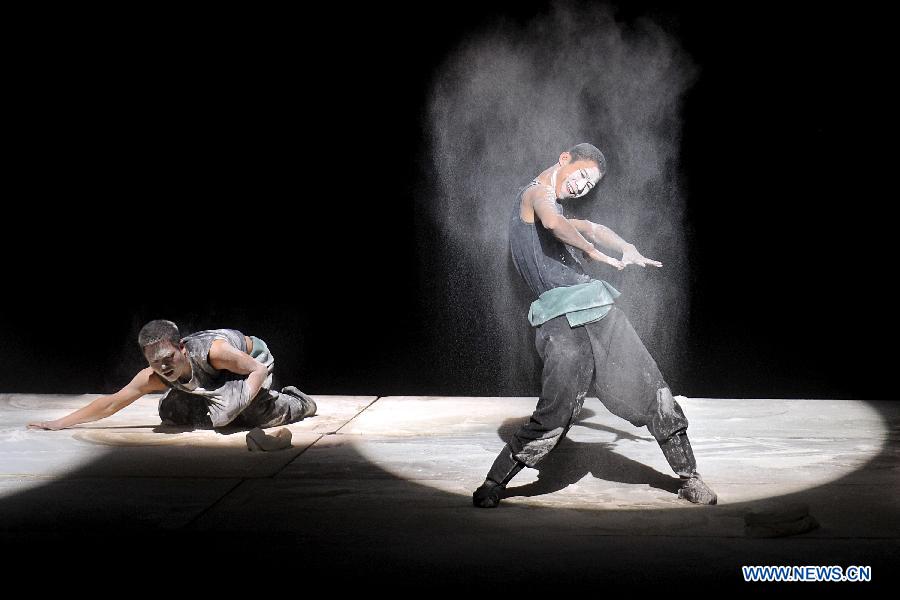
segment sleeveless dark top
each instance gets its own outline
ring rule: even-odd
[[[509,229],[509,240],[512,257],[516,268],[536,297],[552,288],[581,284],[591,281],[580,263],[570,251],[569,247],[554,236],[552,232],[544,227],[536,214],[534,223],[526,223],[520,216],[521,199],[526,190],[540,184],[534,179],[517,194]],[[562,207],[557,201],[556,206],[558,214],[562,214]]]
[[[187,355],[192,367],[192,380],[185,384],[180,382],[165,382],[170,386],[185,392],[200,393],[197,389],[209,391],[222,387],[225,383],[233,379],[245,377],[228,372],[215,369],[209,362],[208,356],[212,343],[217,339],[224,339],[233,347],[243,352],[247,351],[244,335],[239,331],[231,329],[219,329],[196,332],[181,339],[187,349]]]

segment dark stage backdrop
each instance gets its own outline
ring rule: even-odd
[[[888,119],[889,21],[875,12],[761,2],[715,8],[644,2],[623,3],[454,3],[443,12],[318,6],[315,14],[48,14],[23,17],[6,87],[8,124],[4,233],[4,305],[0,323],[0,392],[114,392],[143,365],[134,340],[141,323],[152,318],[173,318],[187,331],[228,326],[265,338],[274,351],[281,380],[316,394],[534,395],[538,389],[538,368],[514,271],[497,259],[466,205],[452,205],[457,223],[474,231],[447,231],[434,203],[464,201],[447,195],[434,129],[433,92],[459,50],[508,36],[510,57],[528,55],[526,34],[553,40],[561,9],[574,21],[599,19],[633,49],[651,32],[675,49],[686,72],[669,127],[675,155],[666,163],[667,193],[681,202],[676,242],[662,243],[644,216],[638,247],[659,247],[670,271],[609,276],[627,296],[634,323],[678,394],[720,397],[894,398],[893,229],[890,219],[893,133]],[[504,177],[521,184],[556,159],[558,137],[536,128],[534,145],[516,155]],[[662,327],[645,313],[655,280],[677,272],[680,303],[670,311],[677,323]],[[581,80],[552,93],[579,93],[596,102]],[[609,151],[611,164],[625,165],[624,140]],[[570,61],[616,61],[624,57],[573,55]],[[551,44],[548,51],[565,56],[575,44]],[[599,189],[598,207],[616,202]],[[484,169],[501,173],[502,155]],[[605,106],[588,107],[604,124]],[[653,206],[637,194],[634,206]]]

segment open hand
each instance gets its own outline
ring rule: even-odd
[[[63,428],[55,421],[47,421],[45,422],[37,422],[29,423],[27,426],[28,429],[51,430],[58,430]]]
[[[645,268],[648,265],[658,267],[662,267],[662,263],[645,257],[639,253],[635,246],[629,244],[623,252],[621,261],[623,265],[635,264]]]

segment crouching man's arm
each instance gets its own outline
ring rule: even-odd
[[[268,375],[268,370],[266,366],[247,354],[235,348],[223,339],[217,339],[212,343],[208,356],[208,360],[211,366],[218,370],[224,370],[241,375],[247,375],[246,383],[249,400],[253,399],[262,387]]]
[[[139,372],[131,382],[114,394],[99,397],[84,407],[64,417],[51,421],[28,423],[28,429],[34,429],[55,430],[62,429],[83,423],[96,421],[110,416],[131,404],[139,398],[147,394],[164,391],[166,387],[160,378],[148,367]]]

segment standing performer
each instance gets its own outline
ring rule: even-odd
[[[596,186],[607,170],[604,155],[591,144],[582,143],[561,154],[558,163],[544,170],[518,194],[510,226],[510,248],[515,266],[537,299],[532,303],[528,318],[536,330],[536,347],[543,364],[541,396],[531,417],[499,454],[481,486],[472,494],[475,507],[496,508],[507,483],[525,466],[534,467],[555,447],[573,425],[592,381],[599,400],[614,414],[637,426],[646,426],[658,442],[671,468],[684,480],[677,496],[697,504],[716,504],[716,494],[701,480],[686,431],[689,423],[655,363],[622,311],[612,304],[620,293],[606,282],[590,278],[568,247],[579,250],[592,260],[621,269],[628,265],[661,267],[662,263],[649,259],[607,227],[587,221],[564,218],[559,201],[583,196]],[[594,242],[621,254],[621,259],[613,258],[595,249]]]

